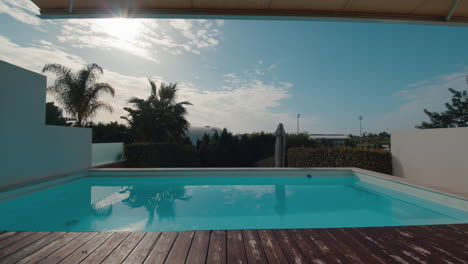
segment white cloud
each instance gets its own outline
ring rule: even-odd
[[[224,77],[229,79],[236,78],[236,75],[233,73],[227,73],[229,74],[224,74]]]
[[[295,114],[288,112],[278,112],[274,110],[291,96],[293,84],[288,82],[274,82],[268,83],[259,79],[253,79],[242,73],[227,74],[225,84],[226,89],[211,90],[201,89],[193,83],[180,83],[180,99],[192,101],[193,106],[189,106],[189,120],[193,125],[225,127],[235,132],[274,131],[279,122],[283,122],[288,131],[295,131]],[[65,65],[75,70],[79,69],[87,62],[80,57],[66,52],[59,47],[49,42],[40,40],[29,46],[21,46],[0,35],[0,59],[34,71],[40,72],[45,63],[57,63]],[[140,76],[131,76],[105,70],[100,81],[110,83],[116,90],[115,99],[108,96],[102,98],[114,107],[115,113],[100,112],[94,121],[115,121],[124,122],[119,117],[126,114],[122,107],[127,106],[128,99],[134,96],[144,98],[149,95],[150,87],[146,77]],[[318,119],[311,118],[300,122],[302,127],[312,127],[318,123]],[[159,83],[164,79],[155,75],[154,79]],[[54,80],[52,74],[48,79],[48,84]]]
[[[169,21],[169,25],[173,28],[178,30],[182,36],[186,37],[186,44],[196,50],[196,48],[200,49],[210,47],[216,47],[219,43],[219,39],[223,37],[220,29],[223,25],[223,23],[218,23],[218,21],[203,20],[193,20],[173,19]]]
[[[427,120],[427,117],[422,110],[427,109],[430,111],[443,111],[445,108],[444,104],[450,101],[451,95],[447,88],[452,88],[460,90],[465,90],[467,89],[465,78],[466,71],[452,73],[438,76],[434,78],[408,85],[408,88],[399,91],[393,94],[393,95],[401,100],[401,104],[396,110],[385,115],[377,120],[373,121],[375,129],[385,130],[386,128],[401,129],[414,129],[414,127],[422,122]]]
[[[31,2],[33,1],[27,0],[0,0],[0,14],[2,13],[6,14],[19,21],[28,24],[36,26],[40,25],[42,21],[35,15],[39,13],[38,7]]]
[[[252,64],[252,68],[245,71],[245,74],[248,76],[255,78],[261,77],[268,74],[272,73],[272,72],[277,66],[277,64],[266,65],[264,61],[262,60],[258,60],[253,66]]]
[[[62,23],[58,39],[62,42],[71,46],[81,48],[118,49],[123,50],[140,57],[156,62],[159,60],[157,51],[163,51],[175,55],[187,53],[199,54],[204,50],[216,47],[222,37],[222,33],[218,24],[211,21],[203,20],[166,20],[144,19],[87,19],[83,20],[68,20]]]
[[[282,122],[285,126],[286,130],[291,132],[295,131],[296,125],[295,126],[296,119],[295,114],[290,112],[277,112],[273,110],[281,105],[285,99],[290,99],[293,85],[288,82],[279,82],[267,83],[261,80],[255,79],[250,79],[245,75],[231,73],[227,75],[226,84],[222,89],[213,91],[203,90],[196,88],[193,84],[187,83],[181,85],[181,97],[190,101],[195,105],[189,109],[190,119],[194,125],[198,125],[202,126],[209,125],[222,128],[226,127],[230,130],[236,132],[269,131],[274,131],[278,123]],[[319,121],[318,118],[312,117],[303,121],[301,126],[309,128],[317,125]]]
[[[219,43],[223,36],[221,29],[225,23],[221,20],[194,20],[174,19],[170,20],[156,19],[125,19],[121,18],[109,19],[71,19],[50,21],[38,19],[39,9],[31,0],[0,0],[0,13],[4,13],[23,23],[34,25],[36,29],[45,30],[44,24],[59,26],[59,33],[56,37],[62,42],[76,48],[109,49],[122,50],[151,61],[158,62],[158,51],[176,55],[187,53],[199,54],[203,51],[216,47]]]
[[[47,42],[39,41],[31,47],[24,47],[12,42],[5,37],[0,35],[0,59],[1,59],[19,66],[38,72],[40,72],[45,63],[59,63],[76,69],[85,63],[80,57],[70,54],[55,46],[48,45]]]
[[[180,19],[173,19],[169,21],[169,25],[176,29],[178,29],[182,31],[188,31],[192,30],[193,26],[194,25],[186,20]]]
[[[68,44],[73,47],[78,48],[84,48],[122,50],[126,51],[134,55],[157,62],[156,55],[151,45],[142,39],[141,32],[143,32],[145,25],[142,20],[107,19],[105,19],[96,19],[92,20],[69,20],[62,23],[60,33],[58,36],[59,41]]]

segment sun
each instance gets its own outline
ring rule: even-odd
[[[108,34],[113,37],[122,41],[132,42],[136,40],[142,29],[143,28],[141,20],[135,19],[115,18],[110,19],[104,19],[99,21],[98,23],[102,31]]]

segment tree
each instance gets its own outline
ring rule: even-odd
[[[452,93],[451,103],[445,103],[447,110],[439,113],[435,112],[431,112],[424,108],[424,113],[429,116],[430,122],[423,122],[415,128],[425,129],[430,128],[438,128],[461,127],[468,127],[468,98],[467,91],[458,91],[452,88],[447,89]]]
[[[47,102],[46,105],[46,125],[66,126],[67,125],[66,121],[63,117],[62,114],[62,110],[58,107],[52,102]]]
[[[187,132],[189,127],[189,123],[185,117],[187,113],[185,106],[192,104],[186,101],[180,102],[176,102],[177,96],[177,84],[171,83],[167,85],[162,83],[158,92],[155,81],[149,80],[151,87],[151,94],[146,100],[134,97],[128,100],[136,109],[125,107],[124,110],[128,112],[128,116],[120,117],[129,123],[131,131],[136,141],[145,142],[161,142],[180,143],[185,142]]]
[[[119,142],[123,142],[127,143],[132,142],[132,138],[130,134],[129,129],[126,125],[115,122],[111,122],[106,124],[102,123],[94,124],[91,126],[92,130],[92,139],[93,143],[102,143]]]
[[[80,127],[85,125],[87,120],[95,116],[98,110],[103,109],[113,112],[113,108],[108,104],[98,99],[103,93],[108,93],[114,96],[115,92],[114,88],[107,83],[101,83],[97,82],[99,76],[103,74],[103,70],[98,64],[88,64],[76,73],[67,67],[59,64],[46,64],[41,72],[49,72],[54,73],[57,77],[53,85],[47,88],[47,91],[53,95],[60,105],[61,104],[66,112],[76,119],[75,125]]]

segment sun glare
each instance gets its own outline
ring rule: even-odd
[[[114,37],[123,41],[135,41],[142,28],[142,24],[141,20],[134,19],[116,18],[111,19],[106,19],[99,21],[100,27],[101,25],[103,31],[108,34]]]

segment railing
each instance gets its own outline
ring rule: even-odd
[[[92,167],[108,164],[119,162],[123,160],[124,142],[119,142],[115,143],[92,143]]]

